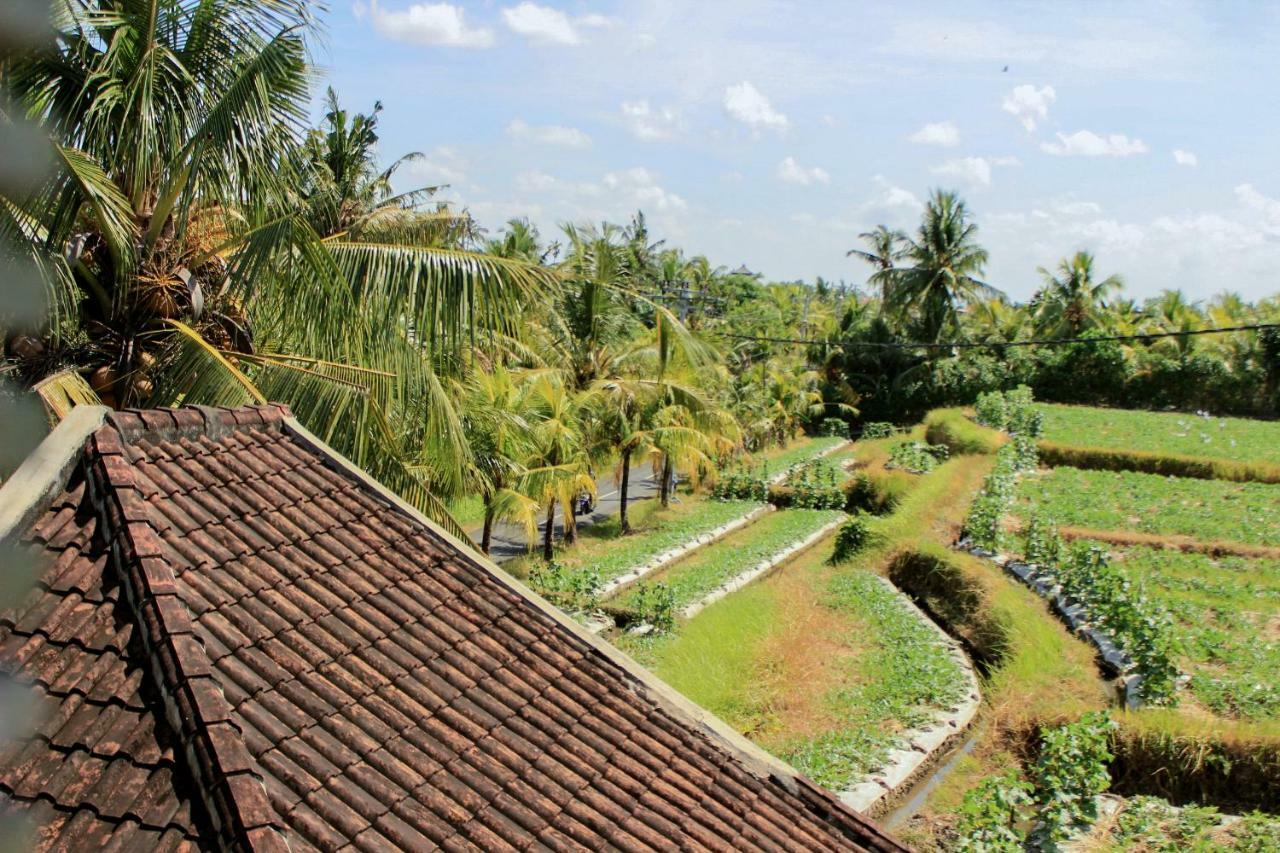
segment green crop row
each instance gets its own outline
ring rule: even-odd
[[[790,544],[802,540],[833,520],[843,516],[839,511],[792,509],[768,514],[749,526],[695,552],[672,566],[656,579],[665,584],[672,592],[675,607],[679,609],[697,601],[726,582],[785,549]],[[621,595],[620,606],[629,608],[636,593],[627,590]]]
[[[1189,687],[1197,700],[1222,718],[1280,719],[1280,687],[1274,675],[1280,671],[1280,639],[1275,634],[1275,626],[1280,623],[1280,561],[1221,557],[1151,548],[1134,548],[1110,552],[1131,580],[1173,616],[1172,632],[1191,676]]]
[[[695,539],[757,508],[761,504],[745,501],[686,500],[692,505],[680,508],[680,513],[659,521],[634,535],[612,537],[606,540],[582,540],[583,550],[570,549],[561,558],[566,565],[577,567],[588,567],[595,571],[604,583],[650,561],[665,552]]]

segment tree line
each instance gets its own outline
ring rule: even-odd
[[[0,314],[1,368],[7,394],[35,393],[54,414],[88,401],[120,407],[285,402],[306,426],[421,509],[461,534],[453,507],[477,496],[483,548],[500,520],[535,528],[545,518],[544,553],[551,556],[554,514],[612,470],[625,497],[635,465],[651,466],[666,504],[676,472],[697,481],[736,457],[807,431],[865,420],[909,421],[934,404],[971,401],[979,391],[1029,384],[1040,398],[1274,414],[1280,348],[1275,337],[1245,335],[1059,350],[952,352],[854,347],[865,342],[964,340],[1007,342],[1033,334],[1177,328],[1277,315],[1275,299],[1252,306],[1226,294],[1201,307],[1173,291],[1141,306],[1118,298],[1119,278],[1094,279],[1092,258],[1081,253],[1050,273],[1032,303],[1017,306],[981,279],[987,258],[963,201],[948,192],[932,195],[914,236],[879,227],[855,254],[872,265],[867,287],[767,282],[744,268],[732,270],[654,239],[641,212],[624,223],[566,224],[552,236],[517,218],[492,235],[428,186],[397,192],[397,173],[419,153],[380,164],[377,149],[381,105],[353,113],[328,91],[318,126],[310,126],[312,12],[302,2],[58,3],[47,38],[0,58],[0,121],[25,128],[43,160],[21,183],[0,185],[0,237],[12,283],[30,283],[26,309]],[[769,342],[767,337],[814,339],[812,347]],[[570,510],[564,536],[576,535]]]

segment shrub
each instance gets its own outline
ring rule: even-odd
[[[629,597],[628,603],[636,621],[652,625],[658,632],[668,632],[674,627],[675,617],[675,603],[673,590],[665,583],[659,582],[652,584],[642,582],[637,585]]]
[[[873,440],[887,438],[895,434],[896,428],[892,423],[881,421],[875,421],[864,424],[861,429],[860,438],[864,440]]]
[[[1042,749],[1034,768],[1036,799],[1038,804],[1040,825],[1035,833],[1041,842],[1048,841],[1050,847],[1066,839],[1075,828],[1092,822],[1097,816],[1097,796],[1109,789],[1111,781],[1107,765],[1113,756],[1109,749],[1109,739],[1116,725],[1104,712],[1088,712],[1077,722],[1058,727],[1042,729]]]
[[[849,426],[842,418],[824,418],[821,422],[818,430],[818,434],[824,436],[834,436],[847,438],[849,435]]]
[[[835,540],[832,558],[832,563],[839,563],[851,558],[866,547],[870,538],[870,531],[866,519],[861,515],[855,515],[843,524],[839,530]]]

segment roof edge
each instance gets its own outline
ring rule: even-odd
[[[871,832],[876,833],[891,846],[885,849],[905,849],[884,834],[875,823],[814,784],[787,763],[766,752],[709,711],[697,705],[661,680],[623,652],[585,628],[481,553],[470,543],[464,543],[316,436],[291,415],[284,420],[285,429],[336,463],[345,472],[366,485],[393,505],[458,549],[461,554],[507,586],[638,681],[661,708],[717,741],[744,765],[748,771],[763,779],[775,778],[794,794],[805,799],[818,795],[830,802],[834,809],[845,811]]]
[[[66,486],[74,469],[81,459],[88,439],[105,421],[110,411],[106,406],[83,405],[75,407],[40,443],[27,457],[9,479],[0,485],[0,542],[25,529]]]

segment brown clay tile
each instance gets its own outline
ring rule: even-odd
[[[331,826],[348,839],[353,838],[371,825],[371,819],[360,814],[344,802],[330,790],[323,788],[310,793],[304,798],[304,802]]]
[[[286,822],[301,838],[317,848],[328,851],[337,850],[349,842],[350,836],[306,803],[299,803],[285,818]]]

